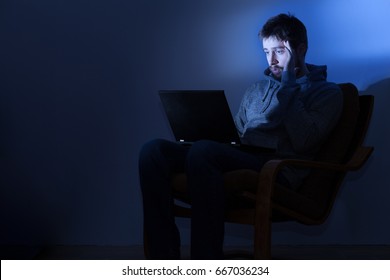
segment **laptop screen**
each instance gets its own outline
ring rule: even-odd
[[[239,138],[228,103],[223,90],[160,90],[159,94],[169,122],[174,135],[177,141],[191,143],[201,139],[213,140],[218,142],[234,144],[239,144]]]

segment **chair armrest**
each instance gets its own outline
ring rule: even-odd
[[[263,167],[260,172],[259,177],[258,189],[257,190],[256,199],[259,203],[263,202],[269,204],[271,200],[273,189],[277,175],[281,168],[285,166],[289,166],[302,167],[334,171],[341,171],[343,172],[357,170],[365,163],[373,151],[373,147],[359,147],[351,157],[349,161],[343,164],[319,161],[312,160],[292,159],[277,159],[268,161]]]
[[[373,147],[359,147],[351,157],[349,161],[343,164],[312,160],[291,159],[271,160],[265,164],[270,166],[267,168],[265,172],[269,172],[271,170],[279,171],[281,167],[286,166],[291,166],[313,168],[318,169],[340,171],[349,171],[358,170],[366,161],[369,157],[373,151]]]

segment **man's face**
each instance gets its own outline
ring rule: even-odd
[[[269,66],[269,68],[274,77],[281,79],[283,69],[286,67],[289,59],[289,55],[288,51],[285,46],[284,42],[278,39],[274,36],[263,39],[263,47]]]

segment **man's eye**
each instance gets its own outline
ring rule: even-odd
[[[277,50],[276,53],[280,55],[283,54],[284,54],[285,51],[283,50]]]

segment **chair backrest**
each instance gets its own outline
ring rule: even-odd
[[[348,160],[352,155],[352,154],[358,147],[362,145],[365,139],[369,126],[371,118],[373,112],[374,100],[374,96],[370,95],[360,95],[359,98],[360,110],[355,131],[350,146],[347,156]]]
[[[343,92],[344,100],[343,111],[338,123],[322,147],[317,156],[317,160],[335,163],[346,163],[357,149],[363,142],[367,131],[372,112],[373,104],[373,96],[359,96],[357,88],[351,83],[339,85]],[[323,221],[328,216],[339,188],[347,172],[336,172],[317,170],[312,170],[310,174],[298,190],[297,199],[292,205],[285,205],[291,208],[310,216],[314,220]],[[285,198],[283,203],[290,203],[286,197],[290,195],[284,194]]]
[[[360,112],[360,105],[357,87],[350,83],[339,85],[343,93],[343,110],[338,122],[318,153],[316,159],[322,161],[338,163],[345,161],[348,154],[356,149],[356,147],[350,147],[353,137],[354,138]]]

